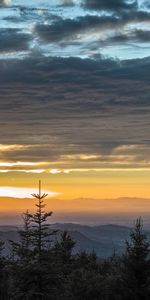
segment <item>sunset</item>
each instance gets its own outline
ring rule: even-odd
[[[0,273],[0,300],[150,300],[150,140],[150,1],[144,0],[0,0]]]
[[[38,179],[42,180],[44,189],[63,200],[83,197],[101,199],[107,198],[130,197],[149,198],[150,172],[149,133],[149,63],[149,6],[147,1],[98,1],[94,0],[72,1],[35,1],[27,1],[16,0],[12,1],[1,1],[0,86],[1,90],[0,101],[0,134],[1,138],[0,151],[0,172],[1,196],[13,197],[16,189],[16,197],[29,197],[28,188],[35,189],[38,185]]]

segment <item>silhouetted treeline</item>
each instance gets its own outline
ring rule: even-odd
[[[7,257],[2,256],[4,244],[0,241],[0,300],[6,300],[10,299],[15,300],[150,300],[150,246],[142,229],[142,222],[139,218],[130,236],[130,241],[126,242],[126,252],[121,256],[114,255],[108,259],[99,260],[94,252],[89,254],[85,252],[73,255],[73,250],[75,243],[67,232],[63,232],[59,240],[50,237],[57,236],[57,232],[48,230],[47,220],[53,212],[44,212],[44,199],[47,195],[39,193],[35,197],[37,201],[36,205],[37,209],[34,214],[30,214],[28,211],[23,215],[24,227],[19,233],[20,239],[18,243],[10,241],[11,249],[11,255]]]

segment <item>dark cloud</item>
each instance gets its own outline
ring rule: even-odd
[[[9,25],[12,26],[12,23],[16,24],[16,29],[19,23],[25,26],[28,21],[31,25],[31,19],[33,23],[34,22],[39,22],[39,18],[41,22],[45,22],[47,18],[52,18],[50,19],[54,20],[58,18],[58,16],[51,13],[48,9],[28,7],[26,6],[12,6],[13,14],[10,13],[11,11],[10,7],[9,9],[9,13],[3,16],[3,20],[8,22]]]
[[[150,157],[149,153],[150,143],[149,133],[150,123],[150,58],[126,60],[122,61],[105,58],[98,52],[110,45],[110,53],[118,44],[118,52],[121,46],[140,43],[140,46],[150,41],[150,33],[148,27],[150,20],[150,12],[137,7],[137,1],[122,1],[86,0],[82,1],[82,10],[79,2],[68,0],[61,1],[51,4],[48,0],[42,8],[40,0],[36,2],[36,7],[27,5],[11,6],[7,9],[1,9],[0,50],[1,57],[0,66],[0,161],[14,162],[19,161],[47,161],[46,165],[20,165],[12,164],[0,165],[0,171],[5,169],[18,170],[62,168],[98,168],[117,167],[146,167],[150,165]],[[94,58],[82,59],[78,57],[71,57],[75,46],[79,54],[89,51],[88,55]],[[21,147],[3,148],[3,144],[16,145],[24,145]],[[0,0],[0,7],[6,7],[8,2]],[[63,58],[63,49],[69,52],[68,58]],[[26,57],[22,52],[19,56],[21,51],[26,51]],[[50,57],[51,50],[55,57]],[[55,51],[58,51],[59,58]]]
[[[17,152],[9,153],[4,158],[15,160],[38,160],[55,161],[60,159],[61,155],[84,153],[90,154],[111,153],[116,146],[127,144],[145,144],[149,145],[150,107],[149,99],[150,97],[150,58],[133,60],[120,62],[109,59],[105,60],[101,58],[97,60],[73,58],[48,58],[34,55],[23,60],[19,61],[17,59],[0,61],[0,86],[1,90],[0,101],[0,134],[1,144],[22,144],[35,146],[35,151],[31,148]],[[66,164],[62,162],[64,168]],[[83,167],[84,163],[79,164]]]
[[[123,29],[125,25],[131,24],[135,24],[143,22],[149,22],[150,18],[150,12],[139,11],[134,13],[131,12],[127,13],[121,13],[120,17],[114,16],[108,16],[88,15],[74,19],[62,19],[60,18],[52,23],[51,25],[45,24],[47,25],[39,24],[35,25],[34,29],[34,33],[40,37],[40,39],[47,43],[53,42],[54,43],[62,43],[63,41],[80,40],[82,35],[92,33],[98,32],[97,33],[105,32],[105,30],[111,30],[113,27],[113,30],[119,30]],[[141,32],[141,40],[142,38],[142,30]],[[139,32],[139,39],[140,37],[140,30]],[[64,42],[62,46],[65,46]],[[137,33],[138,36],[138,30]]]
[[[36,24],[35,29],[34,29],[36,34],[38,34],[40,38],[44,40],[46,42],[57,42],[65,40],[80,38],[80,35],[89,32],[89,30],[94,32],[96,30],[102,30],[107,29],[113,27],[115,28],[119,26],[120,22],[121,21],[117,18],[109,16],[105,16],[101,17],[97,16],[92,16],[88,15],[90,16],[79,17],[76,19],[61,19],[55,22],[51,25]]]
[[[148,31],[144,30],[136,30],[135,33],[135,39],[139,40],[137,41],[146,42],[150,42],[150,31],[146,30]]]
[[[0,31],[0,52],[10,52],[25,51],[29,49],[29,43],[31,40],[31,38],[29,34],[22,33],[22,32],[17,29],[7,28],[1,28]]]
[[[97,16],[87,16],[83,17],[80,17],[76,19],[61,19],[55,22],[51,25],[36,24],[35,29],[35,33],[38,34],[40,38],[44,40],[46,42],[57,42],[70,39],[75,39],[79,35],[87,32],[88,29],[95,30],[96,27],[104,27],[113,23],[115,26],[115,21],[113,17],[105,18],[100,18]]]
[[[57,168],[57,164],[62,168],[76,167],[77,162],[82,169],[86,164],[79,154],[95,155],[88,158],[88,167],[106,167],[112,163],[115,167],[122,166],[127,167],[115,156],[120,155],[129,155],[130,165],[134,167],[135,162],[141,161],[143,168],[150,161],[149,156],[150,137],[149,139],[150,117],[150,58],[125,60],[123,61],[108,59],[99,54],[101,48],[110,46],[110,55],[114,52],[114,45],[121,49],[120,45],[136,43],[145,43],[150,41],[150,31],[147,29],[150,21],[150,12],[137,9],[137,1],[114,1],[88,0],[84,1],[84,8],[95,9],[95,13],[78,8],[72,8],[73,1],[60,1],[60,5],[51,5],[46,4],[44,9],[40,9],[41,1],[37,3],[37,8],[24,6],[15,6],[6,10],[2,17],[2,25],[0,31],[0,49],[1,57],[6,54],[0,61],[0,144],[18,144],[30,147],[17,148],[10,152],[0,148],[0,159],[11,161],[47,161],[51,163],[45,168]],[[71,56],[75,45],[78,49],[78,54],[85,53],[86,47],[93,59],[83,59]],[[63,58],[63,49],[69,45],[71,49],[67,58]],[[16,166],[9,166],[14,169],[29,169],[30,166]],[[27,51],[26,56],[18,59],[19,51]],[[132,152],[127,148],[131,145],[137,146]],[[31,29],[31,34],[25,33],[29,25]],[[127,147],[124,152],[120,147],[124,145]],[[126,57],[131,57],[128,49]],[[50,57],[51,50],[55,57]],[[100,10],[106,11],[99,15]],[[25,24],[24,30],[19,29]],[[60,45],[58,56],[56,52]],[[37,24],[31,28],[32,23]],[[82,13],[77,17],[77,12]],[[1,1],[1,6],[5,1]]]
[[[51,53],[62,55],[84,55],[91,56],[100,52],[102,47],[105,48],[103,52],[108,53],[108,46],[114,46],[118,38],[118,46],[122,45],[123,48],[125,43],[134,41],[135,45],[139,41],[146,41],[146,37],[148,38],[147,24],[149,24],[150,16],[150,12],[149,11],[137,9],[136,1],[109,1],[101,1],[92,0],[91,5],[98,7],[108,7],[109,12],[103,12],[103,14],[99,14],[99,12],[92,12],[85,10],[79,8],[80,2],[68,0],[64,1],[63,0],[56,3],[53,0],[52,4],[47,1],[42,7],[40,1],[37,2],[37,6],[20,5],[10,6],[5,12],[1,20],[2,24],[0,39],[2,36],[2,53],[5,49],[9,52],[15,51],[15,43],[18,52],[20,49],[28,49],[29,43],[31,41],[31,48],[36,48],[40,51],[47,54]],[[22,26],[28,27],[31,26],[31,33],[28,35],[18,30],[14,30],[13,27],[22,28]],[[138,31],[136,37],[131,31],[137,27]],[[83,2],[85,4],[90,5],[89,0],[88,0]],[[141,23],[143,32],[139,30]],[[69,9],[63,9],[66,5]],[[129,29],[128,25],[134,25]],[[32,41],[29,39],[31,34],[32,38]],[[91,49],[93,43],[94,50]],[[124,47],[124,57],[126,49]],[[111,47],[109,52],[111,56]],[[71,7],[74,3],[74,8]],[[9,29],[2,29],[7,27]],[[68,13],[70,10],[70,16]],[[89,50],[87,48],[89,44]],[[145,31],[145,36],[143,35]]]
[[[98,49],[100,46],[113,45],[114,43],[120,45],[118,44],[122,45],[128,43],[132,43],[136,42],[141,43],[149,43],[150,41],[150,31],[140,30],[132,30],[134,31],[130,31],[130,33],[119,33],[118,35],[118,32],[111,37],[106,38],[102,40],[97,41],[97,43],[95,43],[95,49]],[[91,49],[93,45],[91,43]],[[89,47],[90,49],[90,44]]]
[[[71,7],[75,5],[74,0],[61,0],[61,5],[65,7]]]
[[[129,10],[133,9],[137,9],[138,5],[138,4],[137,0],[130,1],[122,0],[88,0],[83,0],[83,7],[88,9],[112,11]]]

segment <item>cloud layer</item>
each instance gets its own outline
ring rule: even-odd
[[[0,86],[1,90],[0,101],[0,128],[1,144],[6,145],[24,145],[19,148],[8,149],[4,147],[1,148],[1,157],[7,161],[21,161],[48,162],[46,169],[65,168],[108,168],[112,167],[116,168],[127,167],[131,168],[138,167],[144,168],[149,166],[150,157],[149,152],[149,116],[150,108],[149,103],[150,91],[149,82],[150,58],[119,62],[114,60],[100,58],[96,60],[92,59],[43,57],[34,55],[20,61],[12,59],[8,61],[0,60]],[[20,168],[25,169],[26,165]],[[39,169],[39,165],[34,167]]]
[[[139,57],[148,56],[148,49],[146,45],[149,43],[149,34],[150,11],[147,2],[143,1],[132,1],[119,0],[115,1],[111,0],[107,1],[101,0],[61,1],[45,1],[42,7],[40,1],[35,2],[31,0],[30,3],[21,3],[17,0],[7,7],[8,1],[1,1],[0,4],[5,9],[1,9],[1,30],[0,34],[2,47],[1,52],[12,57],[18,55],[22,57],[34,49],[48,55],[88,57],[101,53],[105,55],[116,56],[116,46],[118,58],[122,59],[126,57],[130,58],[134,56]]]
[[[39,0],[23,2],[16,0],[8,6],[8,2],[1,1],[0,52],[0,137],[1,141],[0,152],[0,171],[5,172],[10,170],[27,172],[29,171],[40,172],[44,171],[58,174],[76,169],[80,170],[115,169],[149,168],[150,162],[149,148],[150,104],[150,60],[149,53],[150,33],[149,29],[150,17],[150,11],[146,2],[138,1],[105,1],[101,0],[63,1],[46,1],[42,4]]]
[[[132,0],[127,2],[126,0],[106,0],[108,1],[102,0],[83,0],[83,6],[88,9],[100,10],[113,11],[127,10],[136,9],[138,8],[138,1],[136,0]]]

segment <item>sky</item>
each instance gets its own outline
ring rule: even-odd
[[[0,211],[6,208],[4,197],[28,198],[38,187],[38,179],[42,180],[43,189],[47,191],[51,197],[64,200],[81,199],[116,199],[122,197],[127,197],[127,210],[130,198],[150,198],[150,58],[149,54],[150,44],[150,1],[104,0],[34,0],[0,0],[0,190],[2,206]],[[14,210],[17,211],[18,201],[14,200]],[[147,210],[147,204],[142,208]]]

